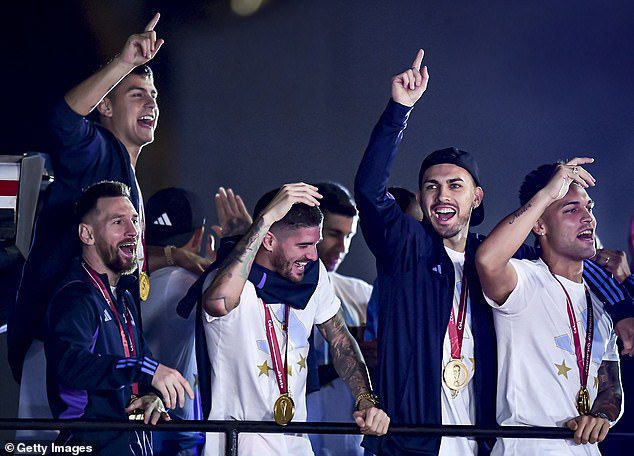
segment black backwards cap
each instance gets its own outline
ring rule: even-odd
[[[476,186],[481,186],[479,175],[479,169],[475,158],[468,152],[452,147],[431,152],[423,161],[419,173],[419,188],[421,188],[423,177],[427,169],[435,165],[444,164],[452,164],[461,167],[470,173],[475,182]],[[479,206],[472,211],[470,222],[470,226],[478,226],[484,219],[484,213],[483,202]]]

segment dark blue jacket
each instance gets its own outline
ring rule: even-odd
[[[69,272],[61,281],[48,307],[47,318],[48,331],[45,341],[45,350],[47,361],[47,386],[49,402],[53,416],[60,419],[128,420],[125,410],[130,401],[132,383],[139,383],[139,394],[143,395],[151,390],[151,381],[158,364],[151,356],[142,336],[139,317],[132,293],[139,286],[135,276],[122,276],[116,288],[116,296],[109,291],[117,309],[118,316],[127,334],[128,329],[124,317],[124,301],[132,317],[132,330],[136,352],[126,358],[118,324],[107,302],[91,282],[78,257],[72,262]],[[136,449],[133,454],[151,454],[151,449],[136,448],[140,442],[151,441],[148,434],[129,432],[78,432],[63,435],[61,439],[79,442],[95,442],[109,450],[103,454],[131,454],[130,448]],[[101,275],[102,280],[107,287],[108,281],[107,275]]]
[[[378,393],[383,407],[391,418],[391,425],[442,425],[440,396],[443,341],[453,303],[454,267],[444,248],[443,240],[427,222],[419,222],[404,214],[394,200],[387,196],[387,185],[393,161],[397,153],[411,108],[390,101],[373,132],[355,179],[355,197],[359,210],[361,228],[365,239],[377,262],[378,308]],[[475,354],[476,366],[474,379],[475,405],[475,425],[480,426],[495,426],[497,368],[494,325],[491,308],[484,299],[474,264],[475,253],[484,238],[471,232],[467,238],[464,273],[468,280]],[[383,437],[366,437],[362,445],[379,455],[434,455],[439,452],[440,437],[388,436]],[[631,299],[619,299],[606,291],[618,286],[612,278],[601,287],[601,280],[588,283],[617,319],[633,315]],[[524,245],[515,256],[519,258],[536,259],[537,251]],[[479,455],[488,454],[491,442],[479,441]],[[614,308],[609,304],[625,304]]]
[[[73,209],[74,202],[78,199],[83,189],[102,180],[115,180],[130,186],[132,203],[138,211],[139,197],[128,152],[123,145],[110,131],[72,111],[63,98],[55,107],[51,120],[53,143],[50,151],[55,179],[44,194],[42,209],[35,224],[34,235],[28,258],[24,267],[17,301],[9,313],[8,332],[9,361],[15,380],[20,381],[23,361],[33,339],[45,340],[44,318],[46,307],[56,286],[66,273],[73,258],[79,256],[81,251]]]

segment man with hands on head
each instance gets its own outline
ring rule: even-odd
[[[314,323],[331,346],[334,365],[357,399],[355,420],[363,433],[382,434],[387,432],[389,418],[377,405],[378,400],[373,394],[365,365],[357,344],[348,331],[340,310],[340,304],[328,279],[326,268],[318,259],[316,246],[321,238],[322,215],[318,207],[320,197],[316,187],[302,183],[287,185],[262,197],[256,206],[254,222],[247,233],[237,244],[218,270],[209,277],[210,283],[203,294],[203,320],[211,367],[211,410],[208,419],[273,420],[283,425],[291,420],[303,421],[307,418],[305,400],[308,340]],[[240,452],[249,455],[274,455],[279,454],[312,455],[308,437],[284,434],[241,434],[239,438]],[[208,433],[205,449],[206,454],[221,454],[224,450],[224,437]]]
[[[128,187],[118,182],[103,181],[86,189],[76,204],[77,232],[82,245],[81,256],[73,260],[67,274],[59,283],[48,308],[47,321],[49,329],[45,343],[47,362],[47,384],[50,407],[56,419],[118,420],[143,418],[146,423],[156,424],[159,419],[170,420],[163,403],[170,408],[183,407],[186,395],[193,399],[192,388],[179,372],[153,360],[141,333],[139,314],[133,295],[139,281],[133,273],[138,266],[136,256],[139,239],[139,216],[130,200]],[[151,437],[147,432],[119,432],[61,431],[59,443],[96,442],[102,454],[152,454]],[[164,400],[151,391],[151,387],[158,391]]]
[[[575,158],[567,162],[544,165],[527,175],[520,191],[521,208],[501,221],[478,250],[476,262],[484,293],[493,310],[498,343],[498,381],[497,419],[500,425],[566,426],[574,432],[574,440],[499,439],[494,449],[494,454],[599,454],[596,443],[605,439],[610,427],[620,417],[622,397],[616,339],[611,320],[602,303],[583,278],[584,261],[596,255],[595,240],[596,220],[593,214],[594,203],[585,189],[595,185],[595,178],[581,166],[593,162],[592,158]],[[537,261],[519,260],[510,258],[531,232],[537,236],[540,248],[540,257]]]

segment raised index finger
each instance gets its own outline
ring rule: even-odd
[[[414,69],[418,71],[420,71],[423,58],[424,54],[424,50],[420,48],[412,64],[412,69]]]
[[[155,15],[147,25],[144,30],[145,31],[153,31],[157,23],[160,18],[160,14],[158,11]]]

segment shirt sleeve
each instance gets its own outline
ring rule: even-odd
[[[341,307],[341,303],[339,299],[335,294],[334,288],[331,282],[324,265],[319,260],[319,279],[318,286],[316,291],[317,295],[317,309],[315,313],[314,324],[318,325],[323,323],[335,316]]]
[[[515,269],[517,276],[517,283],[514,289],[503,304],[500,305],[483,293],[487,302],[494,310],[507,315],[511,315],[518,314],[525,310],[528,306],[530,296],[534,295],[534,291],[538,289],[543,285],[539,279],[537,269],[534,263],[529,260],[520,260],[511,258],[509,264]]]
[[[94,122],[73,111],[63,97],[54,107],[50,120],[50,129],[52,141],[52,146],[49,152],[53,161],[56,173],[69,176],[84,172],[94,163],[99,160],[100,149],[97,144],[99,133]]]
[[[616,332],[613,329],[610,334],[610,337],[606,347],[606,349],[602,358],[602,361],[619,361],[620,359],[618,349]]]
[[[100,331],[100,317],[84,284],[78,283],[68,286],[58,293],[51,302],[49,313],[49,329],[45,343],[45,349],[48,365],[53,367],[60,382],[69,387],[88,390],[106,390],[117,389],[137,382],[150,383],[159,363],[147,356],[132,357],[128,358],[105,354],[94,353],[94,347]]]
[[[405,131],[408,118],[412,108],[407,107],[390,100],[371,135],[370,140],[360,164],[355,179],[355,197],[360,215],[360,226],[367,244],[382,269],[391,270],[401,264],[406,265],[410,263],[406,260],[417,254],[416,250],[420,247],[424,249],[431,247],[431,240],[424,236],[414,243],[413,234],[420,231],[419,222],[404,213],[387,190],[387,186],[392,167]],[[418,246],[421,239],[424,245]]]

